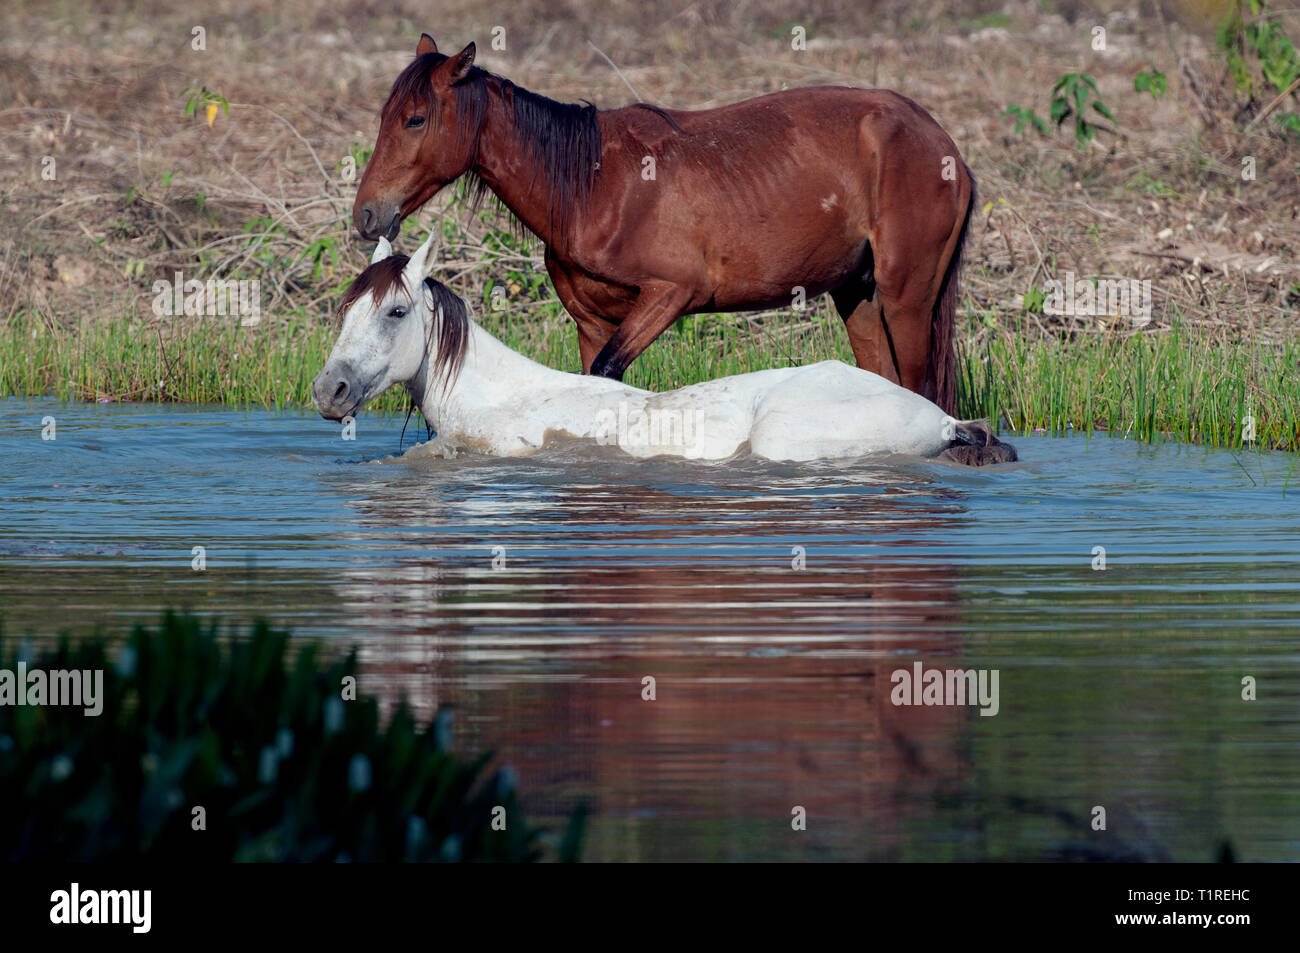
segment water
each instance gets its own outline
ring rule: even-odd
[[[1293,456],[1145,445],[1109,438],[1019,438],[1022,464],[993,473],[904,460],[831,465],[633,463],[605,450],[563,447],[526,460],[394,458],[401,420],[363,416],[353,443],[315,416],[184,407],[70,405],[0,401],[0,597],[6,633],[38,636],[155,621],[166,605],[237,621],[257,616],[362,651],[362,687],[391,703],[404,694],[426,718],[442,703],[456,707],[459,748],[494,748],[517,772],[529,815],[556,827],[579,800],[592,810],[587,859],[1037,859],[1076,857],[1212,860],[1226,841],[1239,859],[1300,859],[1300,651],[1300,479]],[[974,706],[904,707],[890,704],[891,674],[920,660],[926,667],[998,670],[999,714],[984,718]],[[1242,677],[1256,678],[1258,701],[1242,701]],[[56,417],[57,440],[41,440],[43,416]],[[193,547],[205,547],[206,570],[192,570]],[[1096,806],[1106,808],[1106,831],[1091,829]],[[654,677],[655,701],[643,700],[644,677]],[[795,809],[806,811],[806,830],[791,829]]]

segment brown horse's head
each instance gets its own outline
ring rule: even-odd
[[[434,39],[423,33],[413,61],[398,77],[381,114],[381,125],[371,158],[360,183],[354,204],[353,221],[360,234],[367,239],[397,236],[400,221],[472,167],[486,106],[486,91],[482,82],[467,82],[483,71],[474,68],[475,46],[472,42],[451,58],[438,53]]]

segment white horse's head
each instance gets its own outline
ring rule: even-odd
[[[468,334],[468,317],[463,301],[444,286],[428,277],[436,262],[435,232],[410,258],[394,254],[387,239],[381,238],[369,265],[345,292],[340,308],[342,318],[340,334],[326,364],[312,383],[313,400],[324,419],[338,420],[355,415],[362,405],[396,384],[407,385],[420,400],[428,380],[430,360],[434,379],[441,378],[444,386],[450,386],[464,358]]]

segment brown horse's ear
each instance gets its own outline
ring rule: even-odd
[[[474,63],[476,52],[475,43],[471,41],[464,49],[449,61],[450,71],[450,84],[454,85],[467,77]]]
[[[417,46],[416,57],[429,53],[437,53],[437,48],[434,39],[426,33],[422,33],[420,40]]]

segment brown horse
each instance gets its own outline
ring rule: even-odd
[[[354,223],[364,238],[394,237],[401,222],[450,182],[469,175],[479,198],[487,188],[546,245],[545,263],[561,301],[577,324],[584,371],[615,378],[679,316],[699,312],[751,310],[790,306],[827,291],[844,321],[858,365],[925,396],[952,414],[955,401],[954,321],[959,263],[974,199],[974,179],[948,135],[922,107],[895,92],[837,87],[797,88],[706,111],[669,110],[643,104],[612,110],[552,101],[474,66],[475,44],[448,58],[423,34],[413,62],[400,74],[382,111],[380,130],[354,204]]]

